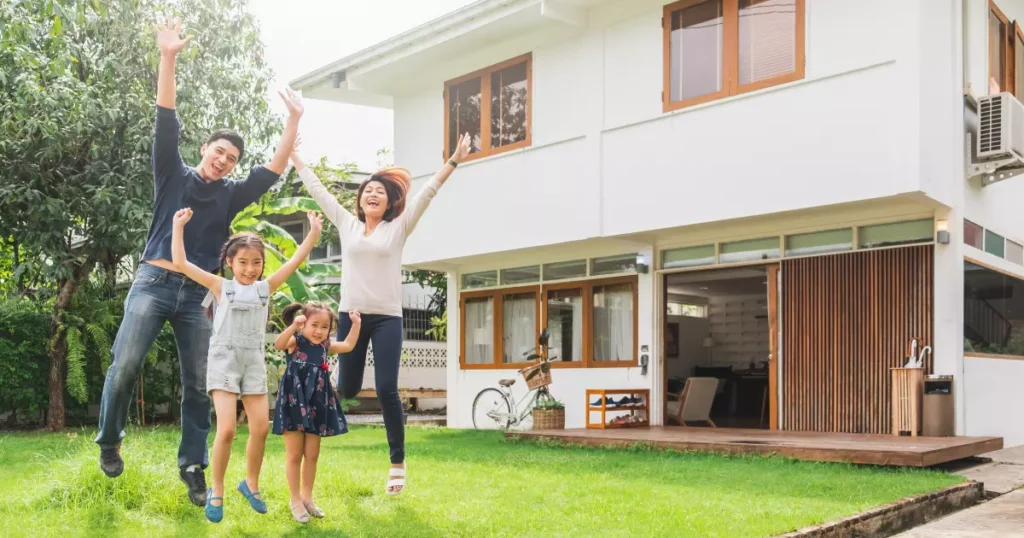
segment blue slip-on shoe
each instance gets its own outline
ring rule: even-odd
[[[261,493],[259,492],[251,492],[244,478],[239,484],[237,488],[240,493],[247,499],[251,507],[257,512],[262,514],[266,514],[268,510],[264,501],[260,498],[255,497]]]
[[[213,497],[212,487],[207,491],[207,497],[205,507],[205,514],[208,520],[213,523],[218,523],[222,521],[223,517],[223,497]],[[212,505],[212,501],[217,500],[221,502],[221,506],[216,506]]]

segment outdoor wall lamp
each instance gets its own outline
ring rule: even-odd
[[[636,261],[636,269],[637,273],[644,274],[648,274],[649,267],[643,254],[637,254]]]
[[[937,220],[936,223],[936,242],[939,244],[949,244],[950,240],[950,233],[948,230],[948,220]]]

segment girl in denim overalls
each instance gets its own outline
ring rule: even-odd
[[[208,273],[187,261],[182,237],[185,227],[192,215],[191,209],[185,208],[175,213],[172,234],[172,260],[177,269],[210,291],[203,305],[209,306],[216,301],[207,367],[207,389],[212,399],[217,419],[217,430],[212,453],[213,483],[208,491],[205,512],[208,519],[215,523],[223,519],[224,479],[235,434],[236,402],[240,394],[249,422],[249,439],[246,449],[247,467],[246,478],[236,486],[255,511],[266,514],[267,508],[259,491],[258,482],[269,425],[269,401],[267,397],[267,375],[264,357],[266,326],[268,318],[270,297],[295,271],[315,246],[322,229],[322,217],[309,211],[310,232],[291,258],[269,277],[263,280],[265,254],[262,240],[256,234],[246,233],[234,235],[224,246],[221,253],[221,272],[226,264],[231,269],[232,280]]]

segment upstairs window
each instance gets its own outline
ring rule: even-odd
[[[472,139],[470,159],[482,157],[530,145],[531,120],[530,109],[532,73],[532,54],[526,54],[445,83],[445,142],[444,155],[446,159],[452,154],[462,134],[469,133]]]
[[[988,94],[994,94],[1013,90],[1011,83],[1013,79],[1010,74],[1012,68],[1011,59],[1015,59],[1013,44],[1016,40],[1015,36],[1011,35],[1012,27],[1008,19],[998,7],[990,0],[989,5],[988,36],[988,65],[989,83]]]
[[[663,110],[668,111],[801,79],[804,74],[804,0],[682,0],[665,6],[663,20],[664,75]]]

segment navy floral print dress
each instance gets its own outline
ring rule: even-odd
[[[296,350],[288,355],[286,369],[279,385],[273,425],[273,433],[280,435],[285,431],[295,431],[318,435],[325,437],[348,433],[347,424],[339,401],[332,387],[326,360],[329,341],[314,345],[300,334],[296,334]]]

